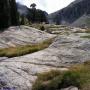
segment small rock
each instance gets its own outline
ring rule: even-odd
[[[8,57],[0,57],[0,61],[2,61],[8,59]]]
[[[62,90],[79,90],[77,87],[71,86],[70,87],[61,89]]]

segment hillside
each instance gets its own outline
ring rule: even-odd
[[[51,23],[61,24],[65,24],[69,25],[74,24],[72,25],[77,26],[77,24],[80,24],[80,26],[88,26],[87,22],[89,21],[86,21],[88,15],[90,14],[90,1],[88,0],[77,0],[73,2],[68,6],[66,7],[61,10],[57,11],[56,12],[49,15],[49,19]],[[82,24],[80,23],[79,23],[81,19],[80,20],[81,16],[84,20]],[[83,17],[84,16],[85,16],[87,17]]]

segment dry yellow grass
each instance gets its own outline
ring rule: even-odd
[[[60,90],[62,88],[67,87],[71,85],[72,87],[72,85],[77,87],[81,90],[90,90],[90,61],[88,61],[82,64],[79,64],[71,66],[69,69],[69,71],[59,72],[61,71],[54,71],[56,70],[48,72],[41,74],[38,75],[38,79],[36,81],[33,86],[33,90]]]
[[[13,47],[8,48],[0,49],[0,57],[4,57],[3,56],[11,58],[9,57],[13,57],[20,56],[27,54],[35,52],[46,48],[52,43],[53,39],[52,37],[52,39],[48,39],[42,42],[35,45],[27,45],[23,46]]]

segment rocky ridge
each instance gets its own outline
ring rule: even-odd
[[[20,26],[14,27],[14,26],[9,28],[3,32],[0,33],[0,48],[15,47],[19,45],[36,44],[34,43],[37,43],[42,42],[47,39],[50,38],[54,37],[54,35],[51,35],[45,32],[43,32],[34,28],[33,28],[26,26],[22,26],[18,27]]]
[[[53,13],[49,14],[49,19],[50,23],[60,24],[71,25],[72,26],[83,27],[87,26],[88,28],[90,24],[89,20],[90,22],[90,14],[89,16],[90,12],[90,1],[88,0],[75,0],[75,1],[71,3],[71,4],[64,8]]]

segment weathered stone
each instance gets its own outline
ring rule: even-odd
[[[11,88],[16,88],[16,90],[31,90],[33,84],[37,77],[37,73],[40,73],[49,71],[54,69],[55,70],[68,70],[67,67],[71,65],[78,64],[76,63],[81,63],[85,61],[90,60],[90,39],[79,38],[83,35],[87,35],[86,33],[82,34],[83,33],[75,34],[71,33],[73,34],[67,35],[58,35],[52,44],[46,49],[30,54],[18,57],[10,58],[5,58],[7,59],[1,58],[0,61],[0,78],[4,79],[3,80],[3,81],[1,80],[4,84],[5,85]],[[53,35],[40,31],[39,30],[24,26],[21,26],[21,30],[17,30],[18,28],[15,27],[9,28],[9,30],[2,33],[1,32],[0,39],[1,41],[2,39],[5,45],[7,44],[5,43],[11,41],[15,43],[15,42],[19,40],[21,40],[18,44],[28,44],[29,43],[25,43],[27,42],[31,43],[29,42],[36,43],[45,40],[45,39],[53,37],[55,35]],[[71,90],[79,90],[74,88],[75,89],[68,89]],[[23,43],[22,40],[24,40],[26,41]],[[7,36],[7,38],[3,38],[6,36]],[[65,68],[60,68],[60,67],[64,67]],[[16,41],[14,41],[15,39],[16,39]],[[16,30],[14,30],[15,28]],[[10,37],[10,41],[9,39]],[[14,39],[12,38],[16,38]],[[16,43],[15,45],[17,45]],[[67,88],[66,90],[68,90]]]
[[[70,87],[61,89],[62,90],[79,90],[77,87],[71,86]]]
[[[14,47],[20,45],[22,45],[33,44],[42,42],[47,39],[52,38],[56,35],[52,35],[45,32],[43,32],[34,28],[33,28],[26,26],[19,26],[21,27],[16,26],[18,27],[13,27],[7,28],[9,29],[1,33],[0,34],[0,48],[4,48],[13,46]]]

